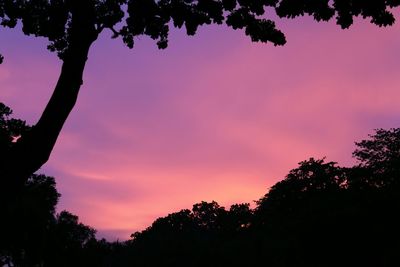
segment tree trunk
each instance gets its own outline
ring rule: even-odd
[[[68,40],[68,47],[63,56],[63,62],[59,78],[53,93],[42,115],[36,125],[25,135],[21,137],[11,150],[7,156],[6,162],[1,162],[2,168],[0,175],[1,179],[0,184],[1,189],[10,190],[16,189],[24,184],[31,175],[43,166],[47,162],[62,128],[66,120],[74,106],[81,86],[83,82],[82,77],[91,44],[96,40],[98,33],[95,27],[92,9],[89,4],[88,6],[81,5],[71,8],[72,18],[72,23]]]

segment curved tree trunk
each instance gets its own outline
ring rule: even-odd
[[[62,128],[65,122],[76,102],[79,90],[83,82],[82,77],[91,44],[95,41],[98,35],[97,31],[95,27],[90,5],[85,8],[81,5],[72,10],[72,24],[68,39],[69,43],[68,48],[63,57],[63,62],[61,72],[57,83],[53,93],[45,109],[36,125],[26,135],[21,137],[11,150],[7,156],[6,162],[1,162],[0,178],[0,191],[16,189],[24,184],[31,175],[43,166],[47,162]]]

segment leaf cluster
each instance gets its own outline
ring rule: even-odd
[[[4,104],[0,102],[0,148],[3,152],[6,151],[15,144],[16,139],[18,139],[22,135],[30,130],[31,128],[25,121],[18,119],[11,118],[12,110]]]
[[[146,35],[155,40],[160,49],[166,48],[168,44],[168,36],[171,25],[177,28],[185,27],[187,35],[194,35],[200,26],[214,24],[225,24],[234,29],[241,29],[255,42],[270,42],[276,45],[282,45],[286,43],[285,35],[277,28],[274,21],[267,18],[275,13],[278,17],[291,19],[299,16],[310,15],[317,21],[326,21],[335,18],[338,25],[347,29],[354,21],[355,17],[369,18],[371,23],[381,26],[393,25],[395,19],[392,10],[400,5],[400,0],[377,0],[371,1],[355,0],[351,1],[343,0],[87,0],[83,2],[78,0],[2,0],[0,4],[0,26],[14,28],[19,21],[24,34],[48,38],[50,42],[48,49],[59,53],[61,57],[71,44],[71,31],[74,14],[81,10],[91,17],[91,21],[98,34],[105,29],[111,30],[113,39],[120,37],[127,46],[131,48],[134,46],[135,36]],[[4,60],[0,54],[0,63]]]

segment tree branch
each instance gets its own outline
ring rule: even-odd
[[[80,5],[71,8],[72,16],[72,23],[69,38],[69,45],[64,57],[60,75],[52,95],[37,124],[25,135],[21,137],[11,151],[6,163],[2,167],[0,171],[0,186],[5,182],[5,188],[12,188],[19,187],[24,184],[31,175],[43,166],[47,162],[62,128],[76,102],[80,88],[83,82],[83,73],[91,44],[97,39],[98,34],[95,26],[93,8],[89,1],[83,1]]]

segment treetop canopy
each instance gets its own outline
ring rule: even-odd
[[[283,45],[286,41],[284,34],[276,27],[274,21],[267,19],[269,12],[275,12],[280,18],[293,18],[305,15],[309,15],[318,21],[325,21],[335,18],[338,24],[343,28],[348,28],[353,22],[354,17],[359,16],[370,19],[372,23],[381,26],[393,25],[395,19],[391,9],[400,5],[400,0],[376,0],[372,1],[356,0],[351,1],[345,0],[82,0],[1,0],[0,5],[0,25],[5,27],[14,28],[20,21],[24,34],[45,37],[50,41],[48,48],[58,53],[61,58],[71,44],[73,28],[82,24],[82,20],[74,17],[85,17],[85,23],[89,23],[93,27],[95,38],[103,29],[111,29],[114,38],[120,37],[127,46],[132,48],[134,44],[134,37],[145,34],[155,40],[160,49],[166,48],[168,43],[168,36],[170,25],[179,28],[185,26],[188,35],[194,35],[199,26],[207,24],[225,24],[234,29],[243,29],[248,36],[255,42],[271,42],[275,45]],[[0,55],[0,64],[3,59]]]

